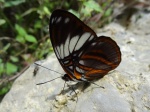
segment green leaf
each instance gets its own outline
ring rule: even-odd
[[[21,17],[27,16],[28,15],[36,11],[38,9],[36,8],[31,8],[29,9],[22,14]]]
[[[2,63],[2,59],[0,59],[0,65]]]
[[[0,0],[0,2],[6,2],[4,0]]]
[[[48,15],[50,15],[50,13],[49,9],[45,6],[43,8],[44,12]]]
[[[24,54],[20,56],[26,61],[28,61],[29,58],[30,60],[31,56],[30,54]]]
[[[74,10],[70,9],[71,10],[67,10],[70,12],[75,15],[75,16],[79,18],[79,13]]]
[[[0,25],[2,25],[6,23],[7,22],[3,19],[0,19]]]
[[[9,84],[6,86],[2,87],[2,89],[0,89],[0,95],[6,94],[9,90],[10,89],[10,85]]]
[[[37,29],[38,28],[42,28],[42,25],[41,20],[37,20],[35,24],[34,23],[34,28]]]
[[[101,8],[99,4],[98,6],[98,3],[92,0],[90,0],[88,1],[83,3],[83,5],[84,5],[86,10],[90,13],[92,11],[103,12],[102,8]]]
[[[8,62],[6,64],[6,73],[9,75],[13,73],[17,72],[18,68],[15,64]]]
[[[8,51],[6,50],[10,48],[10,43],[9,43],[3,48],[4,51]]]
[[[90,16],[91,16],[91,11],[89,12],[90,11],[84,8],[83,9],[82,7],[81,12],[84,16],[83,15],[84,18]]]
[[[16,38],[16,40],[20,42],[21,43],[25,43],[26,42],[23,36],[17,35]]]
[[[18,34],[22,36],[28,35],[27,34],[27,33],[24,28],[17,24],[15,25],[15,29],[16,29]]]
[[[1,75],[4,71],[4,63],[0,62],[0,77]]]
[[[9,7],[16,6],[20,4],[25,2],[27,0],[13,0],[5,2],[4,7]]]
[[[110,8],[108,9],[107,9],[104,15],[105,16],[110,16],[112,12],[112,9]]]
[[[19,61],[18,57],[12,56],[10,56],[11,61],[14,62],[18,62]]]
[[[25,38],[28,42],[37,43],[37,41],[35,37],[31,35],[26,35]]]

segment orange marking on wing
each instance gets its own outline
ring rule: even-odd
[[[94,59],[98,61],[100,61],[108,65],[109,66],[116,67],[118,64],[117,65],[111,62],[106,60],[103,58],[97,56],[85,55],[80,58],[84,60],[85,59]]]
[[[90,72],[91,73],[93,71],[98,71],[98,73],[107,73],[108,71],[109,70],[96,69],[89,67],[84,66],[82,65],[77,66],[81,69],[82,69],[88,72],[89,73]]]
[[[80,80],[78,79],[81,79],[82,75],[75,70],[74,71],[74,77],[75,75],[76,79]]]
[[[87,76],[92,76],[92,73],[94,77],[94,74],[99,74],[101,77],[101,75],[105,75],[109,72],[105,70],[92,70],[88,72],[84,75]]]
[[[86,71],[89,71],[94,68],[83,66],[84,65],[79,65],[78,67]]]

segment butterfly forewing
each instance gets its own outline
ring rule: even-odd
[[[75,62],[76,64],[77,62],[78,59],[79,61],[80,55],[82,55],[83,51],[91,42],[96,36],[95,32],[78,19],[72,14],[66,11],[60,10],[55,10],[52,14],[50,20],[50,38],[56,55],[60,63],[64,69],[68,74],[70,74],[74,75]]]
[[[84,81],[88,81],[97,79],[102,77],[110,71],[118,66],[121,60],[121,55],[120,50],[118,46],[115,41],[114,41],[110,38],[102,36],[98,38],[95,32],[81,21],[75,16],[72,14],[66,11],[62,10],[55,10],[52,14],[50,20],[50,39],[56,55],[61,65],[69,77],[70,79]]]

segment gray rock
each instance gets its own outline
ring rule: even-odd
[[[64,94],[60,95],[59,94],[64,86],[64,81],[60,78],[45,84],[41,85],[35,85],[38,83],[44,82],[62,76],[59,74],[41,67],[40,66],[38,70],[35,76],[34,76],[33,72],[36,66],[35,64],[32,64],[14,83],[10,91],[4,98],[0,105],[0,112],[150,112],[150,57],[149,59],[150,51],[150,14],[138,12],[137,14],[133,15],[131,23],[127,29],[116,23],[112,23],[107,26],[103,29],[99,31],[98,35],[103,35],[110,36],[117,42],[121,49],[122,55],[122,61],[118,68],[107,75],[103,78],[95,82],[97,84],[101,86],[105,87],[105,89],[101,88],[96,85],[92,84],[83,90],[83,84],[75,84],[73,87],[79,86],[76,90],[77,96],[70,86],[65,86]],[[45,60],[37,62],[46,67],[64,74],[64,72],[58,62],[54,54]],[[135,17],[140,14],[142,17],[135,21]]]

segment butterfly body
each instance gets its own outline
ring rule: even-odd
[[[103,36],[97,37],[96,33],[90,28],[81,21],[75,16],[67,11],[61,10],[58,9],[53,12],[50,19],[50,37],[52,45],[54,49],[54,51],[62,67],[66,73],[62,78],[66,81],[72,80],[73,81],[91,81],[96,80],[101,78],[109,72],[109,71],[114,69],[120,64],[121,60],[121,54],[120,49],[116,42],[109,37]]]

